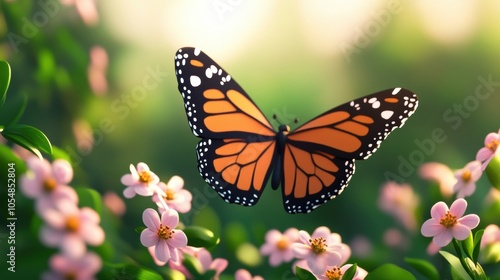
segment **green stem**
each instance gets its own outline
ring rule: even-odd
[[[462,250],[457,240],[453,238],[452,241],[458,257],[462,266],[472,279],[475,279],[474,274],[470,271],[469,267],[465,262],[462,252]]]

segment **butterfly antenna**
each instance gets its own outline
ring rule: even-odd
[[[285,123],[275,114],[273,114],[273,119],[277,121],[279,125],[281,125]]]

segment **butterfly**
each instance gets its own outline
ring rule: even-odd
[[[280,125],[277,132],[262,112],[234,79],[213,60],[197,48],[186,47],[178,50],[175,56],[175,70],[179,91],[182,95],[188,122],[193,134],[201,139],[196,148],[197,160],[199,172],[204,179],[226,202],[249,206],[256,205],[269,179],[273,189],[281,188],[284,208],[289,213],[308,213],[341,193],[348,184],[355,170],[355,160],[368,158],[377,150],[384,139],[395,129],[401,127],[415,111],[418,105],[418,97],[410,91],[402,88],[395,88],[382,91],[345,103],[322,114],[292,131],[287,125]]]

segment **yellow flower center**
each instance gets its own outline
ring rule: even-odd
[[[317,237],[319,238],[309,239],[309,241],[311,244],[311,248],[313,252],[314,253],[318,255],[326,251],[327,243],[326,245],[326,240],[322,237]]]
[[[326,271],[325,273],[325,277],[330,280],[340,280],[342,277],[342,273],[339,267],[334,266],[333,268]]]
[[[78,217],[76,216],[69,216],[66,221],[66,228],[67,230],[72,232],[76,231],[79,227],[80,222]]]
[[[281,238],[276,244],[277,249],[281,251],[284,251],[288,249],[289,247],[289,242],[287,238],[283,237],[281,237]]]
[[[55,189],[57,185],[57,181],[53,178],[47,178],[43,183],[43,187],[46,192],[51,192]]]
[[[175,192],[173,190],[169,189],[168,189],[164,192],[166,193],[165,198],[167,200],[174,200],[175,196]]]
[[[492,151],[496,151],[496,150],[498,147],[500,143],[498,140],[494,140],[490,141],[490,142],[486,144],[486,147]]]
[[[139,181],[143,183],[148,183],[152,181],[153,180],[151,175],[150,172],[146,171],[143,171],[139,173]]]
[[[157,231],[158,236],[163,239],[171,239],[173,234],[175,231],[170,229],[170,227],[168,226],[163,226],[161,223],[160,226]]]
[[[465,182],[469,182],[471,179],[471,171],[469,170],[467,170],[463,172],[461,176],[462,180]]]
[[[450,214],[450,213],[448,210],[444,217],[440,219],[440,224],[447,228],[450,228],[454,226],[457,222],[457,217],[454,215]]]

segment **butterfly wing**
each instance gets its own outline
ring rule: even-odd
[[[276,133],[269,122],[261,111],[233,78],[209,57],[198,49],[186,47],[178,50],[175,56],[175,70],[179,90],[184,100],[185,109],[189,124],[194,135],[203,138],[221,139],[228,138],[245,138],[253,135],[262,138],[275,137]]]
[[[250,206],[257,202],[271,173],[275,160],[276,133],[269,122],[260,110],[232,77],[207,55],[198,49],[192,48],[182,48],[175,54],[175,67],[179,90],[183,98],[188,121],[194,135],[202,138],[196,148],[199,172],[208,184],[227,202]]]
[[[414,112],[418,105],[417,96],[408,90],[397,88],[382,91],[344,104],[328,111],[296,129],[288,135],[283,154],[283,165],[282,192],[285,210],[291,213],[309,212],[324,203],[340,194],[347,185],[355,169],[354,163],[355,159],[365,159],[372,155],[391,131],[402,126],[405,122]]]

